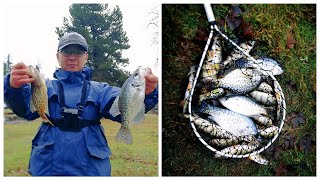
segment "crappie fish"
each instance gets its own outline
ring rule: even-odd
[[[222,149],[220,152],[227,154],[234,155],[238,155],[245,154],[249,153],[253,151],[259,147],[259,144],[255,143],[251,143],[247,144],[241,144],[235,145]],[[216,159],[217,158],[222,156],[218,154],[215,154]]]
[[[195,77],[196,72],[197,70],[197,66],[192,66],[191,65],[190,70],[188,74],[189,78],[189,83],[188,83],[184,98],[185,99],[180,102],[180,106],[183,107],[183,114],[185,115],[187,113],[188,101],[190,97],[191,89],[193,85]]]
[[[210,136],[217,138],[230,138],[234,137],[234,135],[218,126],[214,124],[209,121],[202,118],[196,115],[193,115],[193,121],[196,126],[203,132],[210,134]]]
[[[145,117],[145,106],[144,102],[145,96],[145,76],[151,73],[150,69],[145,67],[139,66],[137,70],[135,70],[133,74],[126,80],[122,86],[120,95],[116,98],[110,109],[110,114],[115,117],[121,113],[121,127],[116,136],[116,141],[122,141],[128,144],[132,144],[132,137],[131,132],[129,128],[129,122],[136,124],[141,122]]]
[[[273,75],[279,75],[283,73],[284,71],[282,67],[274,60],[270,58],[264,57],[256,59],[256,61],[252,61],[244,59],[240,59],[236,61],[236,65],[237,67],[246,68],[254,68],[261,69],[270,73]]]
[[[217,80],[215,83],[216,86],[219,87],[228,89],[238,94],[245,94],[253,90],[258,87],[261,82],[262,78],[261,73],[258,71],[251,69],[234,69],[228,73],[223,77]]]
[[[232,111],[251,117],[258,115],[268,115],[267,110],[262,106],[257,103],[251,99],[245,96],[237,95],[227,95],[229,96],[225,96],[218,99],[221,104],[225,107]]]
[[[213,38],[213,42],[211,47],[209,51],[208,50],[207,58],[204,64],[202,65],[201,76],[202,77],[204,82],[211,80],[215,80],[220,69],[221,69],[222,53],[221,39],[220,36],[216,36]]]
[[[249,159],[260,164],[264,165],[268,165],[269,163],[269,161],[264,157],[260,154],[254,154],[256,155],[251,155],[250,154]]]
[[[208,61],[212,63],[217,71],[219,71],[221,67],[222,57],[222,47],[221,36],[215,36],[213,41],[212,46],[208,53]]]
[[[262,125],[266,126],[268,127],[272,125],[272,119],[270,119],[270,117],[262,115],[255,115],[257,116],[253,116],[254,121],[259,124]]]
[[[36,111],[37,111],[39,115],[45,123],[46,122],[47,122],[54,126],[49,120],[46,115],[46,114],[50,114],[48,112],[48,100],[47,89],[44,77],[41,75],[39,71],[32,66],[30,66],[32,65],[28,66],[29,75],[35,79],[31,84],[32,97],[31,100],[31,111],[35,110]]]
[[[242,142],[251,142],[255,140],[255,139],[254,135],[248,135],[244,136],[233,136],[229,138],[221,139],[214,139],[210,140],[210,143],[216,146],[221,147],[225,147],[238,144]]]
[[[213,89],[213,90],[204,94],[202,94],[199,96],[199,100],[200,102],[208,99],[216,99],[224,94],[224,89],[222,88],[216,88],[218,89]]]
[[[224,129],[236,136],[241,136],[253,134],[254,135],[258,133],[256,126],[252,120],[248,117],[244,115],[234,112],[230,110],[217,107],[210,105],[206,103],[202,103],[202,106],[199,108],[199,112],[204,113],[209,115],[208,118],[213,121],[223,129]]]
[[[276,103],[276,99],[272,94],[259,91],[252,91],[250,94],[250,96],[256,100],[256,101],[265,105],[275,105]]]
[[[227,57],[225,61],[223,61],[223,65],[224,67],[229,63],[233,61],[235,61],[243,57],[244,55],[239,49],[235,48],[234,47],[233,51],[231,51],[230,55]],[[247,41],[249,42],[244,42],[239,44],[240,47],[244,50],[245,50],[245,52],[249,53],[253,47],[255,43],[255,41]]]
[[[278,133],[279,129],[277,126],[273,126],[269,127],[263,130],[259,131],[259,133],[262,137],[267,138],[271,138],[273,137]]]
[[[273,89],[269,84],[265,82],[260,82],[262,83],[258,86],[257,90],[260,91],[267,93],[273,93]]]

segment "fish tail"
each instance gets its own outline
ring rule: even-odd
[[[256,155],[251,155],[250,154],[249,159],[260,164],[264,165],[268,165],[269,163],[269,161],[264,157],[260,154],[254,154]]]
[[[127,144],[131,144],[133,143],[132,139],[132,135],[130,129],[126,128],[125,127],[121,125],[121,127],[118,132],[115,138],[115,140],[119,142],[120,141],[121,141]]]
[[[41,114],[39,114],[43,121],[48,123],[53,126],[54,126],[52,123],[47,117],[45,113]]]

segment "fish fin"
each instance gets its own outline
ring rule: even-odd
[[[249,159],[257,163],[264,165],[268,165],[269,163],[269,161],[264,157],[260,154],[254,154],[256,155],[251,155],[250,154]]]
[[[185,99],[183,100],[179,103],[179,106],[182,107],[186,104],[186,99]]]
[[[223,156],[216,153],[214,156],[214,158],[220,159],[224,159],[227,158]]]
[[[40,116],[44,122],[46,122],[53,126],[54,126],[50,120],[49,120],[47,116],[49,115],[47,114],[50,114],[45,112],[43,116]],[[46,111],[47,111],[47,110],[46,109]]]
[[[48,123],[52,126],[54,127],[53,123],[49,120],[48,119],[46,120],[43,119],[44,122]]]
[[[50,117],[49,110],[49,104],[46,104],[45,113],[46,117]]]
[[[112,105],[109,111],[111,115],[115,117],[116,116],[120,114],[119,105],[118,107],[119,96],[117,96]]]
[[[269,116],[268,112],[267,111],[266,109],[265,111],[261,112],[261,115]]]
[[[142,108],[137,114],[133,120],[132,123],[134,124],[138,124],[142,122],[145,118],[145,109],[146,108]],[[144,107],[144,105],[142,106]]]
[[[222,158],[222,156],[218,154],[216,154],[215,153],[214,158]]]
[[[183,107],[183,114],[186,114],[187,113],[188,105],[188,101],[186,101]]]
[[[40,112],[39,116],[41,117],[42,121],[48,123],[53,126],[54,126],[50,120],[48,118],[46,113],[42,114]]]
[[[132,136],[130,129],[126,128],[125,129],[122,125],[118,132],[115,138],[115,141],[120,142],[122,141],[123,142],[127,144],[131,144],[133,143]]]

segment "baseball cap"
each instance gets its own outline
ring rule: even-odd
[[[76,44],[81,46],[87,51],[88,51],[88,47],[86,39],[83,36],[76,32],[70,32],[65,34],[60,38],[58,46],[58,51],[67,46],[72,44]]]

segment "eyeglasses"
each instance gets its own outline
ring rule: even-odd
[[[79,51],[65,50],[60,50],[59,52],[63,54],[61,55],[68,56],[72,55],[79,56],[83,55],[87,52],[85,51]]]

